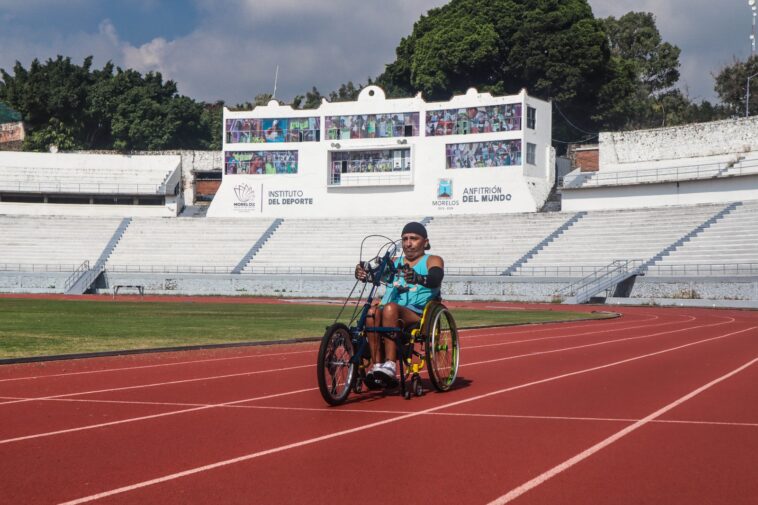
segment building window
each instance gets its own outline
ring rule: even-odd
[[[521,103],[492,106],[474,107],[451,109],[430,110],[426,112],[426,136],[460,135],[521,130],[521,116],[522,108]]]
[[[527,147],[526,162],[529,164],[536,165],[536,145],[531,143],[527,143]]]
[[[536,121],[536,109],[532,107],[527,107],[527,128],[531,129],[535,129]]]
[[[265,119],[245,118],[227,119],[225,130],[227,143],[261,143],[294,142],[316,142],[320,140],[320,118],[316,117],[304,118],[271,118]]]
[[[497,141],[473,143],[446,144],[446,169],[468,169],[482,167],[507,167],[521,164],[521,140],[507,140],[503,141]]]
[[[231,152],[227,151],[225,154],[225,172],[227,175],[240,174],[294,174],[298,173],[298,151],[243,151]]]
[[[409,178],[411,171],[411,152],[409,148],[401,149],[366,150],[356,151],[339,151],[331,152],[331,161],[329,185],[345,185],[346,179],[349,179],[347,186],[353,184],[360,185],[360,177],[368,177],[370,181],[384,181],[388,183],[394,181],[405,180]]]
[[[414,112],[375,114],[344,116],[327,116],[325,120],[326,136],[327,140],[342,140],[376,138],[407,137],[418,136],[419,126],[419,112]]]

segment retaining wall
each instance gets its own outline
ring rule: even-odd
[[[691,158],[737,153],[758,150],[758,116],[752,117],[693,124],[667,128],[621,132],[601,132],[599,136],[599,154],[600,166],[604,167],[627,163],[660,160],[677,160],[682,163]]]

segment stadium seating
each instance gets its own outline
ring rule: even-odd
[[[124,272],[169,272],[228,273],[234,268],[272,223],[270,219],[250,219],[210,218],[202,219],[146,218],[134,218],[109,260],[106,268],[113,271]]]
[[[272,237],[244,268],[243,273],[295,273],[302,272],[351,274],[361,255],[361,240],[368,234],[382,235],[397,240],[403,227],[410,219],[421,220],[421,217],[410,218],[398,217],[380,218],[367,219],[285,219]],[[366,242],[363,253],[363,260],[372,259],[386,239],[377,237]]]
[[[605,266],[618,259],[635,259],[648,260],[723,209],[724,205],[705,205],[623,210],[595,211],[589,212],[566,231],[518,268],[514,275],[581,276],[598,267]]]
[[[570,213],[525,213],[504,215],[472,215],[435,217],[428,225],[432,253],[440,255],[445,259],[447,271],[451,273],[474,274],[490,274],[499,275],[529,252],[574,215]]]
[[[1,215],[0,220],[0,269],[14,271],[73,271],[86,260],[93,264],[103,251],[121,222],[121,218],[91,218],[35,216],[9,216]]]
[[[0,153],[0,192],[91,194],[165,194],[174,189],[164,186],[170,181],[178,181],[179,163],[179,156],[147,156],[136,158],[126,156],[108,155],[93,157],[71,154],[55,156],[43,153]]]
[[[758,201],[744,202],[711,226],[651,266],[651,274],[664,275],[730,275],[746,273],[752,271],[753,275],[758,272]]]

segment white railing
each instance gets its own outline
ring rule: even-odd
[[[404,185],[413,185],[413,178],[412,171],[407,171],[386,172],[342,173],[331,173],[329,177],[329,186],[336,187],[379,186]]]
[[[166,193],[164,184],[141,184],[95,183],[47,182],[26,182],[9,180],[0,178],[0,191],[27,193],[54,193],[77,194],[151,194],[149,195]]]
[[[648,267],[646,274],[647,276],[670,277],[688,276],[691,277],[702,276],[706,277],[713,276],[758,276],[758,263],[711,263],[707,264],[668,264],[656,265]]]
[[[0,272],[67,272],[72,272],[76,270],[78,266],[77,264],[55,264],[33,263],[12,263],[6,262],[4,263],[0,263]]]
[[[665,167],[651,169],[629,170],[622,170],[587,172],[567,175],[558,182],[564,188],[573,188],[615,185],[628,185],[663,182],[758,174],[758,159],[737,163],[727,162],[693,165]]]

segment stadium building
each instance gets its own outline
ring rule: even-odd
[[[224,111],[224,173],[222,183],[208,211],[208,217],[304,217],[377,216],[484,214],[537,211],[544,203],[554,182],[554,152],[551,146],[551,107],[547,102],[528,96],[526,91],[511,96],[497,97],[471,90],[446,102],[427,103],[420,97],[389,100],[378,86],[367,86],[354,102],[328,103],[325,99],[317,110],[294,110],[275,101],[251,111]]]

